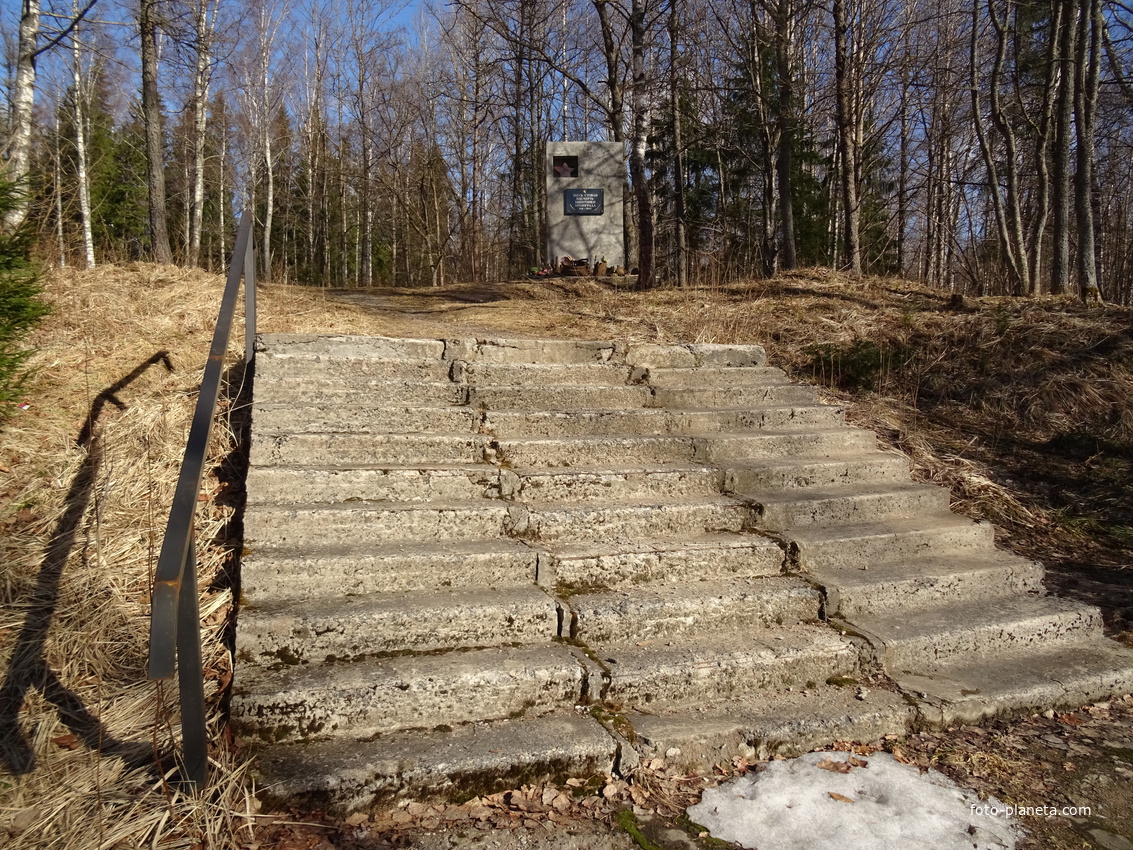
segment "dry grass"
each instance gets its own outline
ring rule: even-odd
[[[202,603],[214,738],[212,787],[202,800],[181,796],[166,782],[175,730],[175,693],[144,681],[149,586],[223,283],[215,276],[166,267],[136,265],[51,275],[46,287],[57,312],[38,331],[28,411],[16,411],[0,437],[0,666],[5,694],[19,697],[18,724],[0,725],[0,838],[18,848],[243,847],[254,841],[255,806],[247,765],[222,732],[219,696],[232,670],[223,634],[233,605],[227,572],[240,483],[228,490],[224,468],[237,442],[230,408],[214,434],[209,475],[197,520],[201,551]],[[950,487],[958,509],[1003,524],[1014,545],[1048,560],[1114,539],[1106,529],[1129,525],[1127,446],[1133,444],[1133,311],[1083,307],[1071,302],[988,299],[952,306],[938,293],[887,280],[850,281],[826,270],[811,270],[769,281],[709,289],[636,293],[581,279],[417,291],[334,292],[267,285],[260,296],[260,330],[413,336],[498,335],[655,341],[759,342],[796,377],[819,382],[823,395],[912,457],[919,477]],[[156,361],[116,394],[125,407],[103,404],[90,447],[76,444],[98,395],[161,351],[168,351],[174,372]],[[1076,448],[1093,439],[1098,450],[1084,460],[1067,457],[1054,484],[1030,486],[1061,440]],[[1073,500],[1090,508],[1087,531],[1064,511]],[[1129,566],[1132,543],[1109,551],[1114,566]],[[234,363],[243,345],[240,322],[233,331]]]

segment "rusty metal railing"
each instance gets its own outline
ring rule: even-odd
[[[158,561],[152,595],[148,679],[168,679],[178,672],[182,742],[182,776],[197,790],[207,783],[208,765],[205,696],[201,646],[194,527],[195,513],[223,375],[223,369],[241,278],[245,289],[245,364],[250,368],[253,364],[256,327],[254,258],[251,236],[253,213],[243,211],[224,292]]]

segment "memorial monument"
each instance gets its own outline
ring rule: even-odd
[[[604,261],[610,269],[625,265],[623,210],[623,189],[625,182],[625,154],[623,144],[618,142],[548,142],[546,156],[548,228],[548,257],[555,268],[565,256],[576,262],[585,260],[591,268]]]

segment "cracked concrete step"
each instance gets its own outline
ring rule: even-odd
[[[466,339],[447,340],[446,347],[448,359],[504,364],[578,364],[599,363],[622,364],[626,362],[624,344],[608,341],[583,341],[505,338],[483,339]]]
[[[269,357],[257,362],[257,379],[288,384],[305,384],[311,380],[338,381],[348,384],[375,381],[408,381],[445,382],[453,379],[453,363],[439,359],[387,359],[370,356],[332,356],[298,354],[287,357]]]
[[[745,580],[672,583],[637,587],[627,590],[580,594],[565,600],[570,610],[569,632],[568,636],[588,644],[626,643],[664,639],[709,630],[731,627],[744,631],[818,620],[822,598],[817,590],[798,579],[783,576]]]
[[[539,716],[580,702],[586,694],[586,673],[574,651],[563,645],[528,647],[476,649],[456,652],[369,659],[350,664],[279,666],[276,670],[244,666],[234,678],[231,720],[239,733],[276,742],[318,737],[347,736],[358,738],[407,729],[430,729],[438,726],[522,716]]]
[[[476,434],[309,433],[252,438],[249,462],[252,467],[293,465],[314,466],[366,465],[465,464],[484,462],[488,438]]]
[[[556,503],[578,504],[591,502],[684,500],[721,497],[722,476],[717,469],[708,466],[667,464],[659,467],[541,469],[520,467],[509,470],[517,479],[509,497],[535,506]]]
[[[879,662],[889,675],[917,673],[928,668],[957,662],[961,658],[987,657],[1068,643],[1090,636],[1101,636],[1102,619],[1096,609],[1064,598],[1028,596],[996,599],[966,600],[919,611],[914,618],[904,611],[859,614],[849,621],[851,629],[869,639]]]
[[[1044,593],[1042,564],[1000,550],[992,549],[986,552],[957,557],[919,557],[911,560],[872,564],[865,566],[830,567],[808,573],[808,577],[824,586],[827,598],[827,615],[846,619],[884,612],[915,612],[923,608],[964,601],[1025,596]]]
[[[813,688],[833,677],[858,675],[861,657],[854,641],[823,625],[787,625],[774,630],[752,630],[739,633],[732,629],[683,636],[670,641],[660,640],[590,647],[607,672],[609,679],[601,697],[632,709],[652,710],[657,706],[672,707],[740,697],[766,690],[781,690],[788,687]]]
[[[522,588],[393,592],[312,600],[300,608],[289,603],[255,606],[242,610],[236,646],[237,656],[246,663],[272,664],[280,660],[290,664],[344,663],[383,653],[546,643],[558,635],[558,608],[554,600],[537,587]]]
[[[590,542],[574,544],[554,544],[544,558],[549,562],[545,581],[564,589],[589,589],[634,586],[649,582],[680,581],[712,581],[778,575],[783,571],[785,552],[776,542],[760,536],[743,534],[704,534],[676,539],[655,538],[618,544]]]
[[[256,493],[256,504],[273,505],[322,502],[381,501],[408,502],[470,500],[481,498],[500,499],[500,469],[484,464],[457,464],[442,466],[420,465],[411,466],[358,467],[352,468],[285,466],[252,467],[248,472],[247,483],[248,491]]]
[[[729,464],[725,466],[725,492],[742,493],[830,487],[851,484],[868,484],[874,482],[909,482],[909,460],[903,455],[875,450],[858,454],[829,458],[804,457],[761,460],[742,465]]]
[[[298,408],[361,404],[404,407],[408,406],[423,407],[427,406],[448,407],[468,404],[468,386],[451,382],[423,381],[385,381],[381,380],[349,381],[342,379],[313,378],[309,380],[290,382],[257,382],[256,403],[289,403]]]
[[[648,388],[640,386],[558,385],[538,386],[520,385],[508,386],[467,386],[468,404],[475,409],[521,411],[566,410],[571,411],[583,409],[605,410],[613,408],[635,409],[652,406],[652,394]]]
[[[923,722],[937,726],[950,726],[980,721],[1006,712],[1052,707],[1073,708],[1118,694],[1133,693],[1133,651],[1102,637],[1085,637],[1072,642],[1029,646],[1026,652],[1014,652],[959,659],[951,664],[938,666],[914,675],[901,673],[894,677],[902,688],[920,698],[919,711]]]
[[[757,506],[760,527],[778,531],[814,525],[846,525],[920,516],[936,515],[949,511],[950,495],[948,488],[911,482],[894,482],[880,485],[866,482],[834,488],[760,492],[744,492],[740,494]]]
[[[372,336],[276,333],[261,335],[257,350],[261,355],[257,360],[257,365],[269,359],[285,360],[291,356],[355,357],[385,359],[441,359],[445,351],[445,341],[429,339],[395,338]]]
[[[819,572],[833,568],[863,566],[907,560],[921,556],[962,556],[994,549],[994,527],[989,523],[980,523],[958,515],[943,513],[939,515],[842,526],[814,526],[791,530],[790,538],[797,547],[799,565],[806,570]]]
[[[520,541],[501,539],[478,541],[417,542],[356,546],[320,546],[316,551],[267,545],[253,546],[244,556],[241,568],[242,611],[255,606],[255,600],[270,599],[278,603],[297,603],[321,598],[398,591],[419,591],[446,588],[508,588],[532,585],[538,578],[538,551]],[[326,577],[321,581],[312,580],[312,576]]]
[[[758,693],[739,701],[708,700],[703,704],[670,713],[659,707],[658,714],[626,715],[635,732],[637,749],[644,758],[662,757],[680,770],[709,772],[719,763],[731,766],[733,757],[742,757],[750,761],[767,759],[777,755],[791,758],[839,741],[874,742],[890,734],[903,735],[912,730],[917,712],[899,693],[870,687],[862,692],[855,683],[842,687],[820,684],[815,689]]]
[[[790,380],[781,368],[762,366],[734,367],[700,367],[656,367],[641,369],[636,377],[640,383],[647,384],[655,388],[673,389],[734,388],[751,388],[763,386],[790,384]]]
[[[250,506],[245,513],[245,538],[253,549],[266,544],[274,546],[330,546],[348,544],[358,545],[416,541],[471,540],[504,537],[513,521],[507,503],[489,500],[473,501],[415,503],[358,502],[330,505]]]
[[[693,410],[751,408],[774,406],[817,404],[817,393],[812,387],[787,383],[783,384],[749,387],[715,388],[711,387],[691,388],[657,388],[653,390],[654,406],[675,409],[689,409]]]
[[[255,403],[252,414],[254,434],[258,437],[285,434],[330,432],[345,433],[353,432],[396,433],[476,433],[480,426],[481,414],[465,406],[453,407],[431,407],[381,406],[380,402],[360,398],[347,407],[297,407],[292,404]]]
[[[461,364],[452,376],[469,384],[482,387],[528,385],[544,386],[579,385],[592,385],[608,387],[628,385],[630,376],[630,367],[623,364],[597,363],[506,363],[474,361]]]
[[[626,362],[645,368],[673,368],[698,366],[711,367],[735,367],[762,366],[766,364],[766,354],[762,346],[754,345],[700,343],[682,344],[664,344],[638,343],[629,345],[625,355]]]
[[[559,781],[565,776],[587,777],[614,773],[619,744],[593,719],[575,714],[556,714],[534,719],[523,718],[427,731],[409,731],[365,741],[339,740],[273,747],[260,755],[257,760],[258,784],[273,801],[298,801],[313,808],[328,808],[343,814],[399,799],[455,799],[501,792],[526,784]]]
[[[594,436],[497,439],[494,444],[500,460],[512,466],[551,467],[641,463],[698,462],[715,465],[731,462],[795,455],[845,455],[865,451],[875,446],[876,437],[872,432],[845,428],[829,428],[792,431],[756,431],[738,434],[715,434],[706,437],[664,436]]]
[[[713,532],[740,532],[749,524],[752,513],[746,505],[725,497],[692,501],[631,505],[594,503],[577,507],[543,506],[530,509],[527,526],[521,533],[528,539],[545,545],[561,542],[581,542],[599,537],[606,542],[629,539],[672,538],[684,535],[697,535]]]
[[[623,410],[525,411],[492,410],[486,413],[482,429],[501,438],[539,437],[667,435],[692,436],[766,429],[779,430],[810,428],[831,428],[844,424],[843,408],[825,405],[801,405],[756,409],[684,411],[649,408]]]

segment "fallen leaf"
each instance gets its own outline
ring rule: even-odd
[[[79,741],[76,735],[72,734],[68,734],[50,739],[58,747],[70,750],[75,750],[79,748]]]
[[[346,818],[345,823],[350,826],[360,826],[368,821],[368,815],[363,812],[357,812]]]
[[[1085,723],[1083,719],[1072,713],[1067,713],[1065,714],[1059,714],[1057,717],[1058,722],[1067,725],[1081,725]]]
[[[847,774],[853,769],[852,765],[846,762],[836,761],[829,757],[815,764],[818,768],[837,773]]]
[[[863,768],[868,767],[869,761],[852,756],[848,759],[848,763],[854,767],[858,767]]]
[[[904,764],[910,764],[914,762],[904,755],[903,751],[898,748],[893,748],[892,753],[895,760]]]
[[[852,799],[836,792],[828,792],[828,794],[833,800],[844,802],[853,803],[856,802]]]

